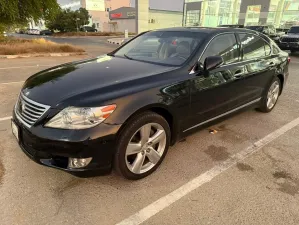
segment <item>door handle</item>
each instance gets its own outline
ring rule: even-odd
[[[273,66],[274,64],[273,60],[272,62],[266,63],[270,66]]]
[[[234,78],[239,79],[241,78],[243,74],[242,70],[237,70],[234,74]]]

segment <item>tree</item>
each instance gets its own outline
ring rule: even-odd
[[[60,8],[56,0],[0,0],[0,27],[4,28],[10,26],[17,24],[21,24],[28,23],[29,20],[32,19],[36,21],[40,19],[44,19],[47,20],[54,17]]]
[[[51,18],[46,21],[46,25],[49,29],[54,30],[58,30],[61,32],[67,32],[76,31],[78,27],[79,28],[84,25],[89,24],[89,20],[90,16],[88,12],[85,8],[80,8],[79,10],[73,11],[69,9],[60,10],[58,14],[53,18]]]

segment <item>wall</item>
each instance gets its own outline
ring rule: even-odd
[[[149,30],[165,28],[172,27],[180,27],[182,26],[183,12],[177,12],[158,10],[152,10],[152,8],[149,12],[149,19],[150,23],[148,24],[148,28]]]
[[[135,33],[137,32],[136,27],[136,23],[135,19],[118,19],[120,20],[115,20],[112,22],[117,22],[117,24],[116,25],[108,24],[106,31],[113,32],[123,32],[127,29],[130,32]]]
[[[97,24],[98,23],[100,24],[100,28],[96,28],[100,31],[104,31],[110,28],[109,27],[108,23],[109,21],[109,13],[108,11],[112,10],[125,6],[130,6],[130,0],[105,0],[105,11],[89,10],[89,14],[93,17],[92,18],[93,23]],[[87,0],[82,0],[82,6],[85,7],[86,7],[86,1],[89,1]]]

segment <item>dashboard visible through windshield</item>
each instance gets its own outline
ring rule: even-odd
[[[114,56],[124,57],[128,59],[134,60],[138,60],[147,62],[156,63],[167,65],[178,66],[184,63],[192,54],[199,45],[206,35],[204,33],[167,31],[155,31],[146,33],[136,38],[124,46],[115,53]]]

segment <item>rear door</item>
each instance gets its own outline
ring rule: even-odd
[[[243,88],[242,97],[240,103],[244,104],[244,103],[259,99],[262,95],[265,88],[273,78],[273,73],[274,75],[277,63],[275,55],[272,55],[271,50],[271,46],[268,41],[260,36],[250,33],[238,33],[240,44],[241,42],[242,63],[240,64],[240,68],[242,71],[242,73],[235,75],[240,84]]]

